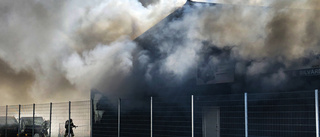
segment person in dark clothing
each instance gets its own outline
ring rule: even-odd
[[[72,137],[74,137],[73,128],[76,128],[78,126],[75,126],[71,118],[70,120],[70,133]],[[66,128],[64,137],[67,137],[69,132],[68,133],[69,129],[69,121],[68,119],[65,123],[65,128]]]
[[[47,137],[48,135],[48,131],[50,122],[48,121],[44,121],[41,125],[42,129],[41,127],[41,133],[43,137]]]

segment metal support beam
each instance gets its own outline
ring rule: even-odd
[[[120,129],[121,125],[120,127],[121,119],[121,100],[119,97],[118,102],[118,137],[120,137]]]
[[[7,133],[8,135],[7,130],[8,124],[7,120],[8,112],[8,105],[6,105],[6,115],[5,128],[6,126],[5,131],[5,137],[7,137]]]
[[[150,137],[153,137],[153,97],[151,97],[150,104]]]
[[[51,131],[52,127],[52,124],[51,126],[52,122],[52,103],[50,103],[50,114],[49,118],[50,116],[49,120],[50,118],[49,125],[49,137],[51,137],[51,133],[52,129]]]
[[[70,127],[71,121],[71,101],[69,101],[69,116],[68,120],[69,118],[68,127],[68,137],[70,137],[71,125]]]
[[[18,130],[18,137],[20,136],[21,132],[21,105],[19,105],[19,109],[18,120],[18,125],[19,123]]]
[[[245,111],[245,137],[248,137],[248,110],[247,97],[247,93],[245,93],[244,96]]]
[[[194,95],[192,95],[191,98],[191,118],[192,124],[191,122],[192,126],[192,137],[194,137]]]
[[[32,137],[34,137],[35,129],[35,104],[33,104],[33,118],[32,131]]]
[[[94,103],[94,99],[93,101],[92,97],[90,97],[90,137],[94,136],[93,135],[93,130],[92,132],[93,128],[93,115]]]
[[[318,89],[316,89],[315,92],[315,113],[316,127],[316,137],[319,137],[319,110],[318,95]]]

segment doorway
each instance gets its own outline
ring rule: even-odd
[[[210,108],[205,108],[203,111],[203,128],[202,126],[203,132],[203,137],[220,137],[220,109],[217,107],[208,107]]]

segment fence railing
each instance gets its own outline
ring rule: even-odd
[[[73,131],[76,136],[85,137],[90,137],[90,107],[90,101],[80,101],[76,102],[54,103],[41,104],[19,105],[0,106],[0,137],[18,137],[25,136],[56,137],[61,137],[65,135],[72,135],[68,132]],[[69,114],[71,119],[72,118],[74,125],[79,126],[70,130],[66,133],[65,121],[69,120]]]
[[[261,137],[279,137],[308,136],[314,136],[318,135],[318,115],[319,113],[317,109],[318,91],[283,92],[273,93],[252,93],[219,95],[201,95],[141,98],[137,100],[129,99],[119,99],[118,101],[106,100],[95,100],[93,104],[95,104],[92,136],[123,137],[139,136],[162,137],[206,137],[210,136],[225,137],[246,137],[250,136]]]
[[[72,136],[69,124],[66,127],[65,122],[71,118],[74,124],[79,127],[72,130],[76,136],[84,137],[88,137],[92,136],[97,137],[103,136],[112,137],[144,137],[148,136],[153,137],[206,137],[210,136],[225,137],[246,137],[250,136],[259,137],[279,137],[308,136],[319,136],[319,117],[318,90],[313,91],[286,92],[270,93],[251,93],[237,94],[215,95],[202,95],[154,97],[143,97],[138,99],[128,98],[117,99],[103,98],[97,100],[73,102],[22,105],[0,106],[0,137],[34,136],[61,137],[66,135]]]

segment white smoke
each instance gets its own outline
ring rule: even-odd
[[[63,67],[66,73],[66,78],[70,81],[72,85],[76,85],[80,89],[87,89],[94,88],[95,84],[99,83],[102,78],[100,77],[111,77],[116,74],[118,79],[129,74],[133,65],[132,61],[133,61],[132,53],[136,46],[131,40],[127,38],[123,38],[118,40],[119,41],[114,42],[109,45],[99,45],[94,49],[90,51],[87,51],[80,55],[78,53],[74,53],[67,58],[63,63]],[[117,80],[111,79],[115,81]]]
[[[2,33],[0,35],[0,55],[1,67],[7,70],[1,70],[1,82],[0,87],[1,93],[7,95],[1,99],[1,103],[27,103],[49,101],[56,101],[79,100],[88,99],[90,89],[96,86],[101,77],[109,77],[111,73],[118,72],[124,75],[129,72],[132,65],[132,52],[135,48],[135,44],[130,41],[138,36],[166,16],[176,8],[180,7],[184,4],[185,0],[161,0],[145,7],[137,0],[124,0],[120,1],[112,0],[100,0],[86,1],[70,0],[72,1],[52,0],[41,1],[35,0],[28,1],[20,0],[15,1],[7,0],[2,0],[0,3],[0,29]]]

